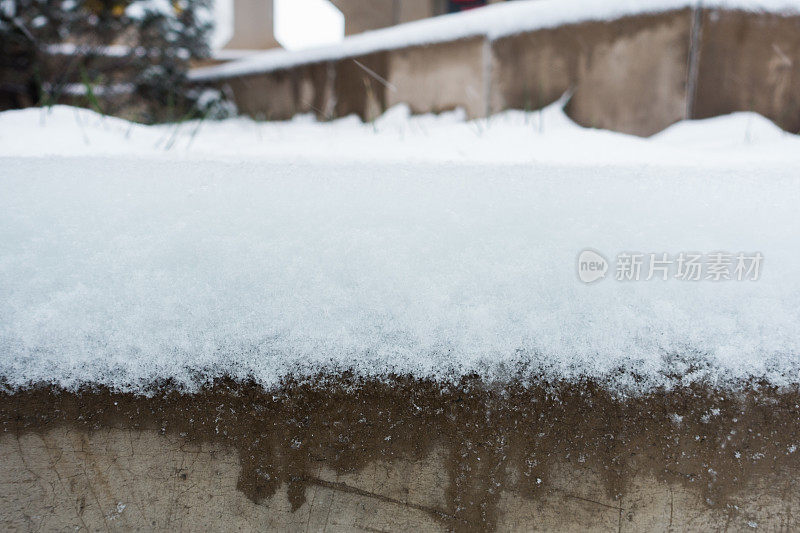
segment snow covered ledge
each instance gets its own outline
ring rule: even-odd
[[[527,109],[543,107],[568,90],[575,91],[568,113],[580,124],[648,136],[681,119],[710,117],[739,110],[758,111],[791,132],[800,129],[800,115],[791,112],[800,104],[800,78],[791,65],[800,58],[800,4],[799,0],[698,2],[685,0],[631,1],[542,0],[493,5],[480,10],[424,20],[349,37],[338,46],[295,52],[276,50],[192,72],[190,77],[199,83],[228,86],[242,112],[262,119],[286,119],[298,113],[312,112],[325,119],[355,113],[369,121],[394,104],[406,102],[414,113],[438,112],[462,106],[473,119],[510,108]]]
[[[488,121],[463,122],[456,114],[411,117],[399,107],[368,126],[353,118],[321,123],[300,119],[283,123],[255,123],[246,119],[144,127],[79,109],[60,107],[0,113],[0,154],[4,170],[0,186],[0,384],[12,389],[47,383],[70,389],[93,383],[131,392],[168,379],[187,388],[224,376],[272,387],[286,377],[347,370],[365,378],[399,374],[446,381],[474,374],[500,380],[516,367],[554,382],[591,379],[615,390],[644,391],[703,382],[731,386],[757,379],[788,388],[800,380],[800,255],[797,250],[800,140],[752,113],[678,124],[648,139],[577,127],[555,106],[538,113],[507,111]],[[589,246],[612,260],[621,253],[743,252],[764,257],[759,280],[649,280],[646,262],[639,283],[617,279],[611,266],[607,278],[585,286],[576,274],[576,258]]]

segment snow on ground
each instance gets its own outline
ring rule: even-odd
[[[478,36],[494,39],[523,32],[590,21],[611,20],[624,17],[697,7],[766,12],[782,15],[797,15],[800,11],[800,0],[530,0],[490,5],[480,9],[430,18],[350,36],[337,45],[297,51],[271,50],[225,64],[197,69],[189,74],[192,79],[204,80],[276,70],[299,64],[332,60],[397,48],[443,42]]]
[[[254,157],[295,161],[309,158],[352,161],[530,163],[584,165],[612,164],[631,165],[649,164],[720,165],[796,162],[800,151],[800,137],[786,133],[765,118],[753,113],[740,113],[706,120],[681,122],[649,139],[577,126],[563,112],[561,103],[556,103],[539,112],[507,111],[485,119],[466,121],[461,110],[437,115],[411,116],[408,107],[401,105],[392,108],[374,122],[365,124],[353,116],[329,122],[318,122],[308,115],[284,122],[258,122],[245,118],[220,121],[188,122],[181,125],[145,126],[110,117],[104,117],[89,110],[59,106],[48,109],[32,109],[0,113],[0,155],[25,156],[62,155],[108,156],[131,155],[142,157],[205,159]]]
[[[284,375],[347,369],[374,376],[392,372],[447,378],[474,371],[499,378],[510,368],[554,379],[598,378],[615,387],[636,389],[701,380],[730,384],[755,376],[782,385],[800,383],[800,253],[795,246],[800,229],[800,153],[797,140],[756,115],[742,114],[677,125],[648,140],[576,127],[554,107],[541,114],[506,113],[486,121],[463,122],[457,114],[410,118],[398,107],[371,125],[350,118],[323,125],[307,119],[268,124],[241,119],[199,125],[144,127],[67,108],[54,108],[50,114],[37,110],[0,113],[0,376],[10,387],[49,381],[69,387],[92,381],[130,390],[166,376],[188,385],[210,376],[253,377],[268,386]],[[597,249],[611,261],[619,252],[761,252],[765,259],[759,281],[616,281],[613,275],[587,286],[576,277],[576,256],[585,248]]]

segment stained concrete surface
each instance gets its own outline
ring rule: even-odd
[[[36,531],[75,530],[243,531],[252,530],[309,531],[445,531],[448,527],[446,454],[438,448],[419,461],[375,461],[358,471],[338,475],[321,462],[305,475],[306,502],[293,512],[285,484],[274,495],[256,504],[236,488],[240,465],[237,451],[217,445],[189,443],[182,437],[157,431],[108,428],[90,431],[61,427],[17,436],[7,433],[0,438],[0,524],[4,530]],[[512,488],[500,494],[496,527],[498,531],[697,531],[748,530],[787,531],[799,528],[800,498],[794,477],[782,472],[732,501],[730,509],[710,508],[698,492],[645,477],[636,477],[630,490],[618,501],[608,496],[597,474],[576,462],[558,465],[551,471],[546,489],[534,498]],[[454,529],[470,529],[477,524],[459,524]]]
[[[599,383],[497,382],[467,378],[455,383],[396,377],[368,380],[335,373],[297,382],[290,380],[268,391],[256,383],[219,379],[189,393],[161,384],[145,394],[115,391],[99,386],[73,390],[44,386],[17,391],[0,390],[0,530],[113,530],[442,531],[652,531],[799,530],[800,392],[751,384],[738,391],[703,385],[622,396]]]

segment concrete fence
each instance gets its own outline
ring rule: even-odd
[[[462,106],[472,119],[509,109],[539,109],[568,92],[573,93],[566,112],[579,124],[648,136],[683,118],[703,118],[738,111],[756,111],[790,132],[800,131],[800,17],[707,8],[686,9],[565,25],[492,39],[478,36],[430,44],[397,48],[320,62],[298,64],[272,71],[216,78],[204,82],[228,88],[240,110],[256,118],[276,120],[311,111],[324,120],[354,113],[369,121],[394,104],[406,102],[414,113],[440,112]]]

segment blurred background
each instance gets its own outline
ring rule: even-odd
[[[272,0],[0,0],[0,110],[59,103],[78,105],[148,123],[177,120],[223,109],[206,92],[191,88],[186,74],[191,67],[237,59],[259,51],[275,48],[295,50],[338,43],[347,35],[449,13],[481,7],[486,0]]]
[[[791,133],[800,131],[800,0],[716,2],[689,0],[523,0],[509,1],[475,0],[0,0],[0,110],[68,104],[145,123],[176,122],[243,114],[258,120],[287,120],[298,114],[312,114],[322,121],[355,114],[368,123],[398,104],[416,115],[462,109],[468,119],[485,118],[508,109],[536,110],[563,99],[568,117],[583,126],[649,136],[681,120],[706,118],[744,110],[759,113]]]

